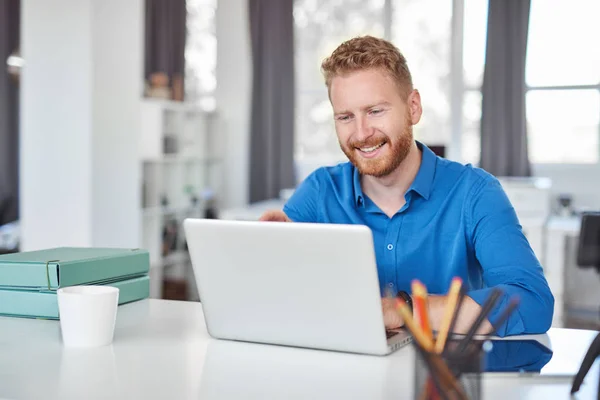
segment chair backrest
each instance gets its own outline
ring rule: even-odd
[[[597,267],[600,273],[600,212],[584,212],[582,216],[579,238],[577,257],[577,265],[582,268]]]

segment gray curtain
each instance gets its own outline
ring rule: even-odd
[[[19,127],[18,122],[19,118],[18,81],[14,76],[9,75],[6,61],[9,56],[18,49],[20,34],[20,0],[0,0],[0,225],[18,220],[19,188]]]
[[[278,197],[281,189],[295,187],[294,159],[294,45],[293,0],[249,0],[253,73],[252,92],[250,146],[250,202],[254,202]]]
[[[530,7],[530,0],[489,0],[487,40],[485,65],[482,92],[481,149],[480,167],[497,176],[531,176],[531,170],[528,154],[528,146],[526,124],[525,93],[525,66]]]
[[[146,0],[145,7],[145,77],[148,78],[152,73],[162,72],[168,75],[171,83],[175,76],[184,77],[185,64],[186,26],[186,0]]]

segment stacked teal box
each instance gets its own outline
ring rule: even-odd
[[[65,247],[0,255],[0,315],[36,318],[59,319],[57,296],[56,292],[59,288],[78,285],[105,285],[119,288],[119,305],[143,299],[149,297],[149,254],[146,250],[136,249]]]

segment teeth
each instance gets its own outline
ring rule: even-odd
[[[360,148],[360,149],[362,152],[369,153],[374,151],[381,147],[385,143],[381,143],[381,144],[371,147],[365,148]]]

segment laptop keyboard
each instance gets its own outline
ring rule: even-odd
[[[396,331],[392,331],[386,330],[386,338],[388,339],[398,334],[400,332]]]

